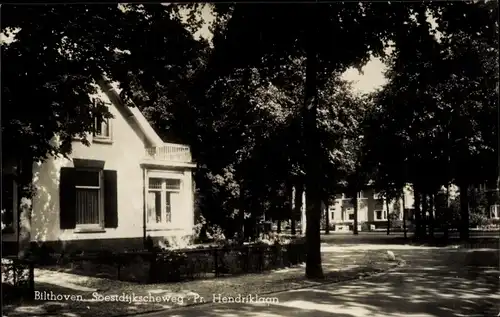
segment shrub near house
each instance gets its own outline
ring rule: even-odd
[[[102,251],[94,254],[79,254],[67,255],[56,265],[45,267],[49,269],[67,271],[78,274],[144,283],[174,282],[193,279],[217,277],[225,275],[234,275],[248,273],[255,273],[277,268],[292,266],[305,261],[306,250],[303,239],[288,239],[280,237],[271,237],[251,244],[240,245],[230,240],[218,241],[214,245],[180,249],[168,248],[162,248],[155,246],[152,239],[148,239],[149,250],[115,253]]]

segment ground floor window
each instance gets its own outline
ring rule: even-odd
[[[68,229],[77,229],[78,232],[95,231],[101,231],[107,228],[118,228],[118,201],[117,171],[103,169],[105,161],[74,159],[75,167],[62,167],[60,173],[59,195],[60,221],[60,228],[65,230]]]
[[[375,202],[374,210],[375,220],[387,220],[387,210],[384,205],[384,199],[377,199]]]
[[[409,220],[414,220],[414,209],[412,208],[407,208],[405,209],[406,211],[406,219]]]
[[[167,225],[172,223],[173,213],[180,207],[181,201],[180,197],[181,187],[181,179],[175,179],[151,177],[148,182],[147,207],[147,220],[149,224],[163,224]]]
[[[97,170],[75,169],[76,212],[76,227],[103,227],[104,214],[103,197],[103,176],[102,170]]]

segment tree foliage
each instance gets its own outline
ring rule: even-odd
[[[298,4],[254,4],[195,4],[71,6],[7,6],[1,11],[4,30],[17,30],[14,42],[2,45],[4,91],[2,127],[5,148],[15,148],[11,158],[43,159],[49,155],[70,154],[71,137],[91,131],[95,116],[110,116],[105,107],[93,105],[88,95],[96,92],[95,80],[103,74],[119,82],[123,97],[130,99],[140,108],[164,140],[189,144],[198,165],[195,176],[198,189],[197,205],[209,224],[222,225],[228,238],[238,232],[247,218],[254,222],[262,215],[276,219],[288,219],[291,215],[288,205],[291,185],[305,184],[307,196],[308,277],[321,277],[320,234],[321,201],[341,191],[357,192],[370,180],[389,197],[397,197],[406,183],[413,183],[417,197],[432,196],[444,185],[454,181],[462,187],[494,179],[490,176],[497,160],[498,37],[497,2],[346,3]],[[381,56],[388,65],[388,84],[373,96],[355,96],[340,75],[349,67],[360,67],[374,56]],[[208,8],[214,13],[212,42],[192,36],[201,28],[200,11]],[[52,143],[54,135],[62,136],[63,143]],[[437,28],[429,23],[429,17],[436,18]],[[394,50],[389,56],[385,53],[388,47]],[[31,110],[34,99],[37,111]]]
[[[497,7],[496,2],[463,2],[450,4],[415,5],[412,18],[395,39],[395,51],[389,60],[388,83],[376,97],[376,109],[371,116],[371,135],[378,136],[368,140],[371,164],[378,168],[377,179],[388,188],[399,188],[405,183],[413,183],[418,195],[434,193],[451,182],[457,183],[462,189],[462,234],[467,235],[468,225],[467,189],[469,185],[490,181],[497,162],[495,155],[497,127],[498,69],[498,51],[496,47],[498,24],[495,14]],[[437,25],[435,30],[428,21],[429,15],[436,17]]]

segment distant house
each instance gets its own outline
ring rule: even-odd
[[[111,248],[116,250],[126,248],[142,248],[147,235],[157,240],[172,237],[192,237],[194,222],[194,199],[192,173],[194,167],[189,146],[164,142],[136,107],[130,107],[120,98],[116,85],[103,80],[99,84],[101,92],[95,96],[105,102],[114,118],[96,121],[95,128],[88,138],[92,144],[88,148],[75,138],[73,142],[73,150],[70,158],[52,157],[42,163],[33,163],[33,184],[37,190],[32,202],[32,211],[25,227],[31,241],[41,242],[66,249],[92,249]],[[4,244],[14,245],[19,242],[20,233],[17,225],[19,200],[14,179],[15,166],[7,166],[2,172],[2,200],[3,218],[6,225],[2,232]]]
[[[409,188],[405,188],[404,197],[397,200],[393,200],[386,204],[386,200],[371,189],[364,190],[358,193],[357,201],[358,205],[358,224],[365,223],[372,226],[372,228],[387,228],[387,219],[390,214],[395,214],[399,220],[402,220],[403,208],[407,210],[408,220],[412,217],[414,205],[413,197]],[[354,207],[352,197],[349,197],[344,194],[338,194],[334,203],[328,207],[328,214],[330,226],[339,231],[352,231],[354,222]],[[404,199],[404,208],[403,206]]]

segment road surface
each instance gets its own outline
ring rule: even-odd
[[[423,317],[496,316],[500,313],[499,272],[495,264],[498,263],[498,250],[473,250],[445,248],[435,248],[380,246],[376,247],[385,253],[384,247],[390,248],[399,256],[405,258],[407,263],[404,267],[383,275],[366,279],[312,288],[269,295],[268,304],[250,303],[213,303],[213,299],[208,299],[209,304],[144,315],[150,317],[172,316],[181,317],[289,317],[293,316],[330,317],[359,317],[363,316],[380,317]],[[374,246],[355,246],[360,249]],[[487,263],[492,267],[479,267]],[[240,294],[244,297],[252,294]],[[269,303],[274,300],[279,302]]]

